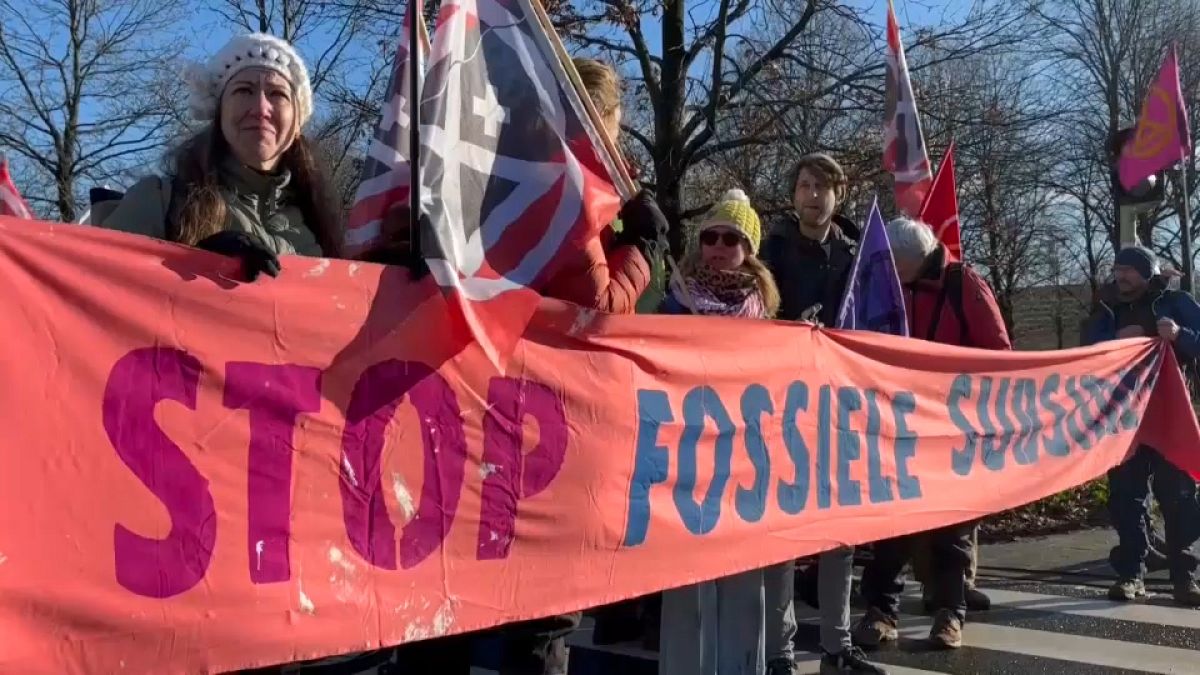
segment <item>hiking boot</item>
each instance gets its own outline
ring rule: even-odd
[[[872,649],[878,648],[883,642],[896,641],[898,637],[897,618],[889,616],[873,606],[853,629],[852,635],[853,643],[859,647]]]
[[[973,586],[968,586],[965,590],[965,598],[968,611],[987,611],[991,609],[992,603],[990,597],[986,594]]]
[[[822,658],[819,673],[823,675],[836,675],[846,673],[860,673],[872,675],[887,675],[887,670],[868,661],[862,650],[856,646],[848,648],[837,654],[825,653]]]
[[[1134,602],[1137,598],[1146,596],[1146,589],[1143,580],[1139,579],[1124,579],[1119,581],[1111,587],[1108,593],[1109,599],[1119,602]]]
[[[929,642],[936,647],[944,649],[956,649],[962,646],[962,635],[963,627],[962,622],[955,613],[949,610],[940,610],[936,616],[929,637]]]
[[[793,661],[785,658],[779,658],[773,660],[767,664],[766,675],[796,675],[797,670]]]
[[[1174,589],[1174,599],[1177,604],[1187,607],[1200,607],[1200,585],[1195,581],[1186,581],[1188,582],[1176,583]]]

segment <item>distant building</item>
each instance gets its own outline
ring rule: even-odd
[[[1077,285],[1041,286],[1019,290],[1013,297],[1013,324],[1012,337],[1015,349],[1027,351],[1065,349],[1079,346],[1081,325],[1090,312],[1092,290],[1086,283]]]

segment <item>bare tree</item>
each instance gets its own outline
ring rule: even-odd
[[[101,183],[145,162],[159,151],[181,100],[180,83],[173,70],[177,49],[171,35],[177,5],[154,0],[26,0],[19,2],[0,0],[0,125],[0,149],[16,160],[22,176],[33,185],[25,185],[26,197],[38,212],[67,221],[75,220],[85,182]]]

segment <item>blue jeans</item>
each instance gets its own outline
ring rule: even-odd
[[[660,636],[659,675],[765,675],[763,574],[760,569],[663,592]]]
[[[1147,529],[1148,498],[1152,488],[1163,514],[1166,548],[1162,552],[1168,559],[1172,580],[1179,584],[1194,579],[1197,567],[1196,543],[1200,536],[1200,505],[1197,494],[1197,484],[1191,477],[1167,461],[1156,451],[1145,445],[1138,447],[1127,461],[1109,471],[1109,512],[1120,541],[1110,554],[1110,564],[1121,579],[1139,579],[1144,576],[1146,557],[1150,547],[1150,534]]]

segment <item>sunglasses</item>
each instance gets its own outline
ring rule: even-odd
[[[733,247],[739,245],[743,240],[742,235],[736,232],[728,231],[719,232],[714,230],[708,230],[703,232],[699,235],[699,239],[702,244],[709,246],[716,245],[719,241],[728,247]]]

